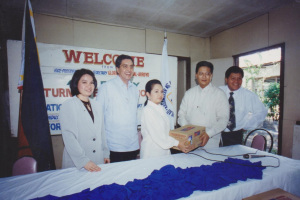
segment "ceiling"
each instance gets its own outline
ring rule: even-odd
[[[31,0],[34,13],[39,13],[62,16],[70,18],[79,19],[90,20],[99,22],[145,29],[150,29],[194,36],[203,37],[209,37],[230,28],[238,25],[265,14],[274,9],[299,0]],[[18,7],[20,10],[24,5],[24,1],[16,0],[9,0],[5,3],[12,7]]]

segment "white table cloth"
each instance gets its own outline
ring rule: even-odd
[[[89,188],[92,190],[102,185],[106,185],[114,183],[124,185],[129,181],[136,179],[143,179],[150,175],[153,170],[158,169],[169,164],[182,168],[193,167],[198,167],[202,165],[209,165],[214,162],[191,154],[184,154],[183,153],[163,157],[130,161],[98,165],[103,169],[99,172],[94,173],[83,170],[78,170],[74,168],[54,170],[32,174],[4,178],[0,178],[0,199],[30,199],[45,196],[49,194],[56,196],[63,196],[80,192],[85,189]],[[273,189],[280,188],[297,196],[300,196],[300,161],[276,155],[270,154],[266,152],[258,151],[257,154],[270,156],[274,156],[280,160],[280,167],[276,168],[268,167],[263,170],[263,180],[254,180],[240,181],[223,188],[209,192],[195,191],[189,197],[181,199],[204,199],[229,200],[240,199]],[[208,149],[208,152],[228,155],[232,155],[252,153],[256,152],[257,150],[241,145],[225,147],[212,149]],[[207,153],[200,148],[192,152],[207,158],[215,160],[225,160],[227,156],[213,155]],[[262,161],[262,165],[278,165],[278,160],[272,157],[263,157],[250,159],[253,162]],[[242,156],[234,158],[244,159]]]

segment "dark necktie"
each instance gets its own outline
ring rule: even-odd
[[[230,131],[234,131],[233,130],[236,126],[235,111],[235,104],[233,96],[233,92],[230,92],[229,102],[230,110],[230,116],[229,121],[227,127]]]

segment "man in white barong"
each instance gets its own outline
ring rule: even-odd
[[[205,61],[200,61],[196,66],[196,73],[195,78],[198,85],[188,90],[185,94],[181,103],[180,108],[178,114],[178,124],[182,126],[190,124],[193,125],[203,126],[206,127],[206,132],[201,135],[202,147],[206,148],[210,148],[219,147],[220,139],[220,133],[226,128],[229,118],[229,104],[225,93],[220,89],[212,85],[211,82],[213,75],[213,64],[209,62]]]

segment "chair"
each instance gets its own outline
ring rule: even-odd
[[[266,144],[267,142],[265,137],[261,135],[256,135],[255,137],[254,135],[251,145],[251,147],[262,151],[266,151]]]
[[[19,175],[23,175],[27,174],[36,173],[37,171],[37,164],[36,160],[32,157],[25,156],[20,158],[13,164],[13,166],[12,175],[14,176]]]
[[[250,135],[255,133],[256,132],[260,134],[255,135],[252,140],[251,145],[251,147],[259,150],[266,151],[267,143],[267,138],[260,133],[265,132],[270,136],[270,147],[268,151],[269,152],[271,152],[273,147],[273,137],[271,133],[265,129],[259,128],[260,129],[251,130],[253,131],[249,132],[244,141],[244,145],[246,145],[247,140]]]

